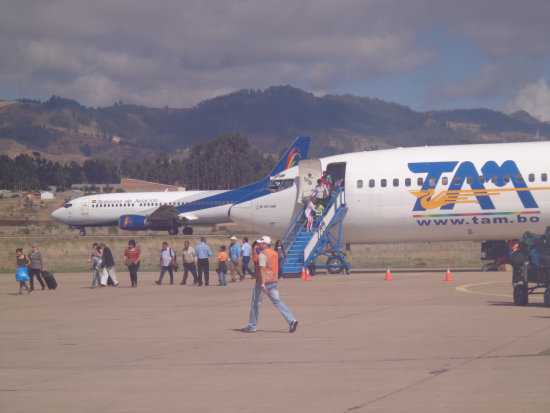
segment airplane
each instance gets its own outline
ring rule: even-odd
[[[235,204],[230,209],[230,220],[280,239],[301,209],[322,171],[326,170],[336,182],[341,179],[347,210],[341,224],[341,243],[354,244],[425,241],[496,240],[509,240],[520,236],[526,231],[542,234],[550,223],[550,163],[550,142],[528,142],[404,148],[342,154],[319,159],[307,159],[273,177],[264,188]]]
[[[182,225],[184,235],[192,235],[193,229],[191,223],[208,225],[229,222],[228,210],[231,205],[241,199],[250,199],[250,195],[266,185],[271,177],[297,164],[300,159],[304,159],[308,153],[310,137],[298,137],[265,179],[233,190],[215,190],[127,193],[89,195],[66,201],[64,205],[50,214],[54,219],[68,225],[73,229],[80,229],[80,236],[86,236],[86,227],[109,226],[118,225],[121,229],[134,231],[147,230],[166,230],[172,235],[176,235]]]

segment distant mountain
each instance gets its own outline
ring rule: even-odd
[[[75,161],[87,157],[102,156],[117,160],[148,157],[160,151],[176,156],[195,142],[209,140],[226,132],[238,132],[249,138],[252,144],[266,153],[276,154],[291,143],[296,136],[307,135],[314,137],[311,155],[320,156],[345,152],[403,146],[436,145],[535,140],[550,138],[550,123],[540,123],[524,111],[509,115],[486,109],[416,112],[405,106],[374,99],[343,95],[329,95],[320,97],[289,86],[276,86],[263,91],[243,90],[199,103],[195,107],[184,109],[156,108],[118,103],[110,107],[94,108],[82,106],[76,101],[55,96],[44,102],[25,99],[14,102],[0,102],[0,140],[25,145],[32,151],[67,157],[73,153]]]

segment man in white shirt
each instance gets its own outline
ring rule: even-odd
[[[313,190],[311,195],[314,197],[316,202],[319,202],[325,206],[328,200],[329,196],[329,192],[327,188],[323,183],[321,179],[317,179],[317,186],[315,186]]]
[[[186,285],[187,278],[188,276],[188,272],[191,271],[193,278],[193,285],[197,284],[197,275],[194,251],[193,247],[190,246],[189,241],[184,241],[184,247],[182,251],[182,259],[184,268],[184,272],[183,279],[180,285]]]
[[[168,242],[162,242],[162,248],[160,252],[160,262],[161,270],[159,280],[154,282],[158,285],[162,285],[162,280],[166,271],[168,270],[170,277],[170,284],[172,285],[174,284],[173,277],[172,260],[175,259],[175,255],[174,251],[170,248],[168,248]]]

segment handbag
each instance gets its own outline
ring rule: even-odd
[[[21,282],[25,282],[29,280],[28,269],[29,268],[22,266],[24,267],[18,267],[15,274],[16,281]]]
[[[170,265],[175,273],[178,269],[178,265],[176,256],[175,253],[172,257],[170,264]],[[171,250],[172,255],[173,254],[173,250]]]

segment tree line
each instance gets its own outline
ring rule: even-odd
[[[66,190],[74,184],[119,184],[121,177],[131,178],[166,184],[183,186],[189,189],[211,190],[216,189],[233,189],[256,181],[266,176],[277,161],[272,156],[264,157],[262,153],[250,145],[248,138],[236,133],[225,133],[207,142],[197,142],[192,146],[188,159],[171,159],[168,153],[159,153],[155,159],[125,159],[119,165],[110,159],[100,158],[91,158],[80,164],[73,161],[68,164],[62,164],[43,158],[39,152],[33,152],[32,156],[27,154],[21,154],[13,159],[5,155],[0,155],[0,189],[26,191],[47,189],[51,186],[56,186],[58,191]]]

